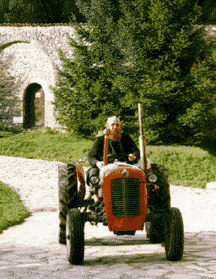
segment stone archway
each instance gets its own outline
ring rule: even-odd
[[[45,114],[44,95],[44,91],[40,84],[36,83],[31,83],[26,89],[24,93],[23,102],[23,127],[26,129],[34,127],[39,127],[44,126],[45,120]]]
[[[28,43],[22,42],[18,43],[12,42],[7,44],[7,46],[0,53],[0,57],[4,64],[8,66],[8,74],[13,77],[16,86],[16,90],[14,90],[13,94],[20,102],[19,107],[16,111],[11,125],[17,127],[22,127],[27,128],[43,126],[56,127],[57,125],[54,115],[54,107],[52,103],[54,100],[54,95],[49,86],[54,86],[55,82],[55,71],[51,60],[47,54],[40,47],[34,40],[32,43]]]

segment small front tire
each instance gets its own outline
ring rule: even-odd
[[[67,258],[70,263],[75,265],[79,265],[83,263],[84,255],[84,227],[85,221],[84,223],[83,217],[81,213],[78,208],[72,208],[74,209],[70,209],[67,215],[66,224],[66,242]]]
[[[183,221],[181,213],[179,209],[177,208],[170,208],[169,213],[166,218],[165,225],[165,248],[166,256],[167,260],[172,261],[177,261],[181,260],[183,254],[184,246],[184,234]]]

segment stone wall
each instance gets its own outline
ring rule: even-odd
[[[8,70],[9,75],[15,78],[16,89],[11,93],[19,99],[17,108],[14,112],[14,107],[10,108],[11,114],[10,118],[2,116],[5,126],[22,126],[24,121],[25,109],[23,105],[25,93],[31,84],[37,84],[41,86],[44,92],[44,126],[54,127],[58,127],[53,114],[53,108],[52,101],[55,99],[49,86],[54,86],[57,74],[56,70],[56,66],[61,66],[61,62],[58,54],[58,50],[60,47],[69,58],[73,58],[73,54],[71,48],[68,44],[67,33],[70,37],[74,37],[74,29],[70,26],[54,26],[44,27],[38,26],[34,27],[30,26],[15,27],[5,26],[0,26],[0,58]]]

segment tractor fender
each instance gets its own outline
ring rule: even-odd
[[[147,159],[147,172],[145,173],[150,174],[152,172],[152,168],[150,159]]]
[[[77,176],[80,186],[78,192],[79,200],[82,201],[84,199],[86,191],[85,182],[85,173],[83,168],[79,161],[78,161],[74,159],[71,160],[75,163],[76,168],[76,172]]]
[[[150,159],[147,159],[147,169],[151,169],[151,163]]]

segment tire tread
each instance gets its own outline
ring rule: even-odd
[[[71,238],[67,241],[67,245],[67,249],[69,249],[68,256],[68,261],[72,264],[76,265],[80,265],[83,263],[84,255],[84,221],[82,217],[82,215],[79,209],[74,208],[69,210],[67,217],[67,224],[65,225],[69,226],[69,230]]]
[[[166,222],[165,248],[167,261],[168,260],[173,261],[177,261],[181,260],[183,254],[184,246],[184,232],[183,221],[181,213],[179,209],[172,207],[174,208],[170,208],[170,216],[171,217],[167,218],[167,222],[169,222],[169,226]],[[170,230],[168,229],[171,228]]]

